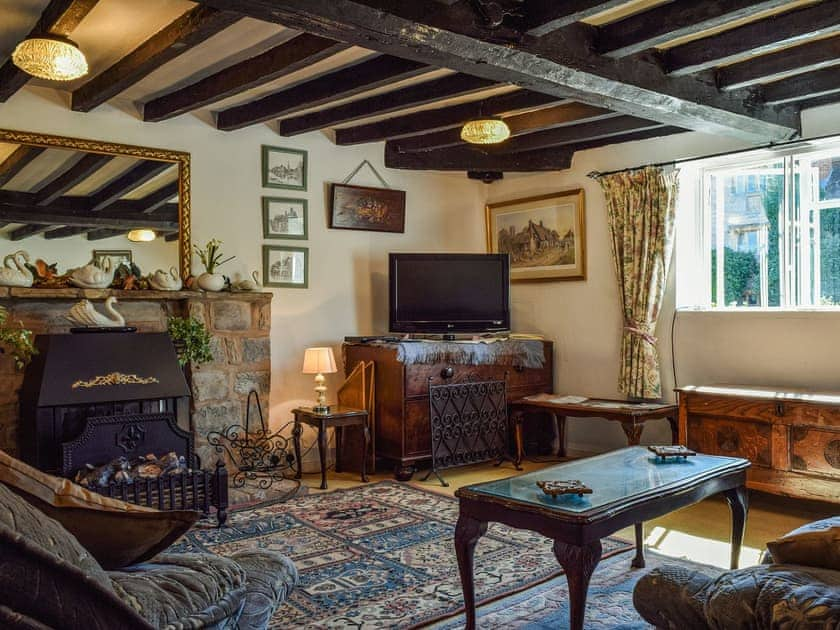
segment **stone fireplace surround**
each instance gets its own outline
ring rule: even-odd
[[[124,315],[127,325],[136,326],[139,332],[165,332],[167,316],[193,316],[204,322],[211,334],[213,361],[186,372],[193,398],[190,417],[191,427],[181,427],[194,433],[197,452],[206,468],[219,457],[204,439],[209,431],[217,431],[231,424],[243,423],[248,392],[256,388],[265,408],[268,404],[270,391],[270,351],[271,293],[208,293],[192,291],[163,292],[74,289],[37,289],[0,287],[0,304],[8,309],[10,324],[19,322],[36,334],[68,332],[71,324],[64,318],[70,307],[81,299],[90,299],[101,311],[103,300],[110,295],[118,298],[116,308]],[[11,357],[0,355],[0,449],[18,456],[19,395],[23,374],[16,371]]]

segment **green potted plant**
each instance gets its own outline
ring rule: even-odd
[[[232,256],[224,259],[220,249],[222,241],[215,239],[211,239],[202,249],[196,245],[194,248],[206,272],[197,277],[197,283],[200,288],[206,291],[221,291],[225,285],[225,279],[222,274],[216,273],[216,269],[225,263],[236,258]]]
[[[0,306],[0,352],[7,352],[13,357],[17,370],[23,370],[26,365],[30,362],[33,355],[37,353],[33,341],[33,332],[27,329],[20,322],[17,327],[8,325],[8,310],[4,307]]]
[[[168,318],[167,323],[168,332],[173,341],[178,357],[179,365],[184,366],[188,364],[196,366],[200,364],[212,361],[213,357],[210,347],[211,336],[204,324],[195,317],[177,317],[173,316]]]

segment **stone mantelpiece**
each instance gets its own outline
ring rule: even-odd
[[[208,293],[192,291],[132,291],[76,289],[32,289],[0,287],[0,304],[8,309],[10,323],[19,322],[36,334],[68,332],[71,325],[65,318],[67,311],[78,300],[88,298],[102,311],[102,300],[109,296],[117,297],[117,310],[123,314],[128,325],[136,326],[141,333],[166,331],[166,319],[170,316],[194,316],[203,322],[211,333],[213,361],[186,372],[194,395],[190,427],[196,438],[196,450],[206,465],[218,458],[204,440],[207,433],[244,420],[246,401],[249,390],[256,387],[266,409],[268,404],[270,389],[270,311],[271,293],[244,292],[238,293]],[[17,455],[18,398],[23,376],[15,370],[11,357],[0,355],[0,449]]]

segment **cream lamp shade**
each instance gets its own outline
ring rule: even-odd
[[[505,141],[510,135],[510,130],[507,124],[503,120],[495,118],[487,118],[469,121],[463,125],[461,132],[461,139],[472,144],[495,144]]]
[[[147,229],[134,229],[129,231],[127,235],[128,240],[135,242],[150,242],[155,240],[156,236],[155,230]]]
[[[315,374],[315,390],[317,398],[317,404],[313,407],[313,411],[324,414],[329,413],[330,408],[326,403],[326,388],[324,373],[333,373],[337,372],[337,367],[332,349],[328,347],[315,347],[306,349],[303,364],[302,373],[307,374]]]
[[[88,66],[86,58],[76,44],[69,39],[51,34],[35,37],[30,37],[19,43],[12,54],[12,60],[15,65],[29,74],[39,78],[58,81],[69,81],[83,76],[88,73]]]

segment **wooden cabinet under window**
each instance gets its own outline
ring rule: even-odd
[[[417,463],[431,458],[431,449],[429,385],[475,381],[506,380],[508,401],[529,395],[553,391],[553,343],[542,341],[544,362],[541,367],[524,367],[520,365],[485,364],[461,364],[445,362],[405,364],[398,360],[396,349],[391,345],[349,343],[344,345],[345,369],[348,373],[358,361],[373,361],[375,365],[375,440],[376,456],[395,464],[395,475],[402,480],[410,479]]]
[[[678,388],[679,406],[679,441],[692,449],[704,453],[748,458],[752,463],[748,476],[748,487],[775,494],[840,503],[840,394],[809,393],[801,390],[781,390],[758,387],[722,386],[688,387]]]

